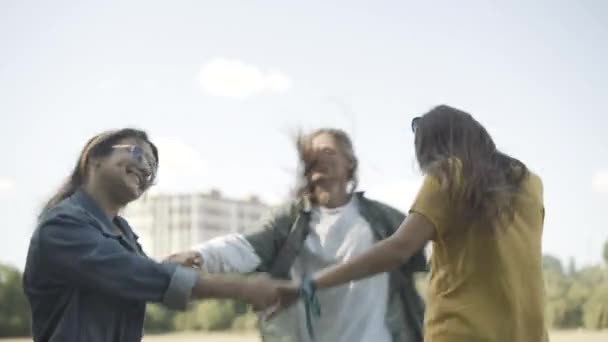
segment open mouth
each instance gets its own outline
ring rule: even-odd
[[[143,184],[144,185],[146,180],[143,174],[137,170],[132,168],[127,168],[126,171],[127,175],[133,180],[138,188],[142,188]]]

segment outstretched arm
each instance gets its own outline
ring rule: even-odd
[[[396,232],[388,238],[376,244],[366,252],[346,262],[324,270],[315,276],[314,280],[317,288],[324,288],[331,287],[370,276],[379,273],[389,271],[408,261],[414,254],[422,249],[428,241],[434,238],[447,228],[445,223],[451,221],[452,206],[450,204],[451,199],[437,178],[427,175],[411,209],[410,213],[400,225]]]
[[[163,260],[164,263],[172,263],[179,264],[186,267],[201,269],[208,273],[247,273],[255,271],[262,262],[252,246],[242,234],[228,234],[199,244],[189,251],[177,253],[170,256]]]
[[[129,300],[152,302],[160,302],[173,309],[185,309],[190,299],[223,298],[238,298],[259,307],[270,305],[277,299],[277,282],[262,276],[240,277],[198,274],[199,272],[176,265],[160,264],[144,256],[129,252],[115,239],[104,236],[98,229],[82,218],[66,214],[59,214],[41,223],[38,232],[33,239],[33,243],[37,244],[40,254],[37,259],[46,275],[74,287],[105,294]]]
[[[167,258],[163,262],[175,263],[190,267],[198,267],[210,273],[248,273],[258,270],[267,271],[274,262],[278,251],[289,231],[284,227],[291,227],[290,207],[284,207],[271,214],[269,218],[263,220],[258,229],[246,235],[242,234],[231,234],[215,238],[197,245],[190,251],[175,254]]]
[[[433,238],[435,231],[433,223],[420,214],[412,212],[404,221],[393,235],[386,239],[377,243],[366,252],[343,263],[327,268],[315,275],[314,280],[315,284],[318,289],[333,287],[355,280],[357,280],[388,271],[397,268],[404,263],[413,255],[425,246],[426,243]]]

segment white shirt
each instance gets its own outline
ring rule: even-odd
[[[383,273],[372,277],[329,289],[319,291],[318,297],[321,308],[321,317],[312,322],[318,342],[351,342],[362,341],[385,342],[391,341],[390,333],[385,322],[389,290],[389,274]],[[298,282],[303,275],[312,275],[324,268],[338,262],[343,262],[369,249],[375,241],[370,225],[359,213],[357,200],[355,196],[343,207],[330,209],[321,207],[312,208],[310,224],[310,232],[300,253],[296,258],[290,272],[293,279]],[[197,247],[203,256],[205,270],[211,273],[222,272],[250,272],[255,270],[261,261],[245,237],[239,234],[232,234],[211,240]],[[298,303],[277,318],[289,326],[302,342],[310,341],[306,327],[305,315],[302,303]]]

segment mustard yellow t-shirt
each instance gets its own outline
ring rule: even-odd
[[[431,272],[425,321],[425,342],[539,342],[548,341],[544,320],[544,282],[542,272],[541,240],[544,216],[542,180],[531,172],[522,185],[521,193],[515,206],[514,221],[499,227],[484,226],[480,223],[464,222],[459,213],[457,200],[450,200],[446,190],[441,187],[437,179],[427,175],[411,210],[424,216],[434,224],[436,231],[432,244]]]

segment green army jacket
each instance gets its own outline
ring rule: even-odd
[[[262,261],[258,271],[270,273],[274,277],[285,279],[290,279],[289,271],[304,243],[309,231],[311,205],[308,199],[304,198],[288,204],[278,209],[271,218],[263,223],[262,229],[245,237],[253,247]],[[424,311],[424,304],[415,287],[413,276],[415,272],[428,272],[424,250],[421,250],[399,269],[390,272],[390,278],[389,300],[386,317],[386,322],[393,338],[392,342],[419,342],[423,340],[422,328]],[[363,192],[357,192],[360,213],[368,221],[377,241],[387,238],[397,229],[405,217],[403,213],[385,204],[366,198]],[[297,342],[293,331],[280,326],[280,319],[267,322],[260,322],[260,328],[263,341],[268,342]]]

